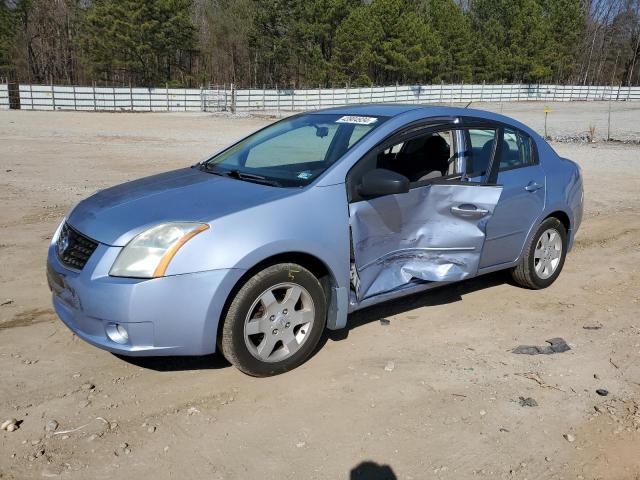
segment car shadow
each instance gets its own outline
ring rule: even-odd
[[[208,355],[200,356],[165,356],[143,357],[131,357],[114,354],[118,358],[130,364],[143,368],[160,372],[171,372],[216,369],[220,369],[230,367],[231,365],[220,352]]]
[[[508,283],[508,276],[501,272],[496,272],[452,284],[445,285],[426,291],[419,292],[397,299],[387,301],[355,312],[349,315],[347,325],[344,329],[334,331],[328,330],[321,338],[317,347],[309,358],[315,356],[329,340],[340,341],[348,338],[349,332],[354,329],[375,321],[384,320],[388,317],[396,315],[420,308],[447,304],[461,301],[464,295],[477,291]],[[219,353],[202,356],[132,357],[113,354],[118,358],[133,365],[143,368],[161,372],[219,369],[230,367],[230,363]]]
[[[384,321],[387,317],[405,313],[412,310],[425,307],[443,305],[461,301],[463,296],[476,291],[490,288],[507,283],[509,277],[502,271],[496,272],[476,277],[463,281],[445,285],[385,302],[359,310],[349,315],[346,328],[333,331],[328,330],[322,343],[326,343],[327,338],[333,341],[340,341],[347,338],[351,330],[376,321]]]

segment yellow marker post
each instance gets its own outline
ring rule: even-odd
[[[544,132],[544,136],[546,140],[548,138],[547,131],[547,117],[551,110],[549,107],[550,106],[545,105],[543,110],[545,114]]]

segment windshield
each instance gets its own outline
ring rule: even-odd
[[[306,185],[314,180],[348,151],[352,146],[384,121],[385,117],[326,114],[308,114],[290,118],[271,125],[249,136],[230,148],[202,164],[202,168],[212,173],[231,176],[238,179],[287,187],[294,187]]]

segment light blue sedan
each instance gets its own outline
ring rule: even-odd
[[[558,156],[539,134],[513,119],[480,110],[402,105],[367,105],[329,109],[293,116],[270,125],[196,165],[119,185],[99,192],[77,204],[57,229],[48,252],[48,277],[56,313],[73,332],[91,344],[121,355],[204,355],[219,350],[242,371],[257,377],[280,373],[302,364],[317,346],[324,330],[345,328],[349,313],[367,306],[497,270],[510,270],[516,284],[537,290],[551,285],[560,273],[583,216],[583,189],[579,166]]]

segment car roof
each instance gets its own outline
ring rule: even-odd
[[[537,135],[537,133],[527,126],[512,118],[496,113],[483,110],[457,107],[437,106],[406,104],[359,104],[357,105],[348,105],[319,110],[306,113],[313,114],[324,114],[328,113],[332,114],[345,115],[397,117],[408,112],[412,112],[412,116],[415,121],[416,113],[420,113],[420,118],[425,119],[432,117],[456,117],[461,116],[479,118],[509,124],[533,135]]]

